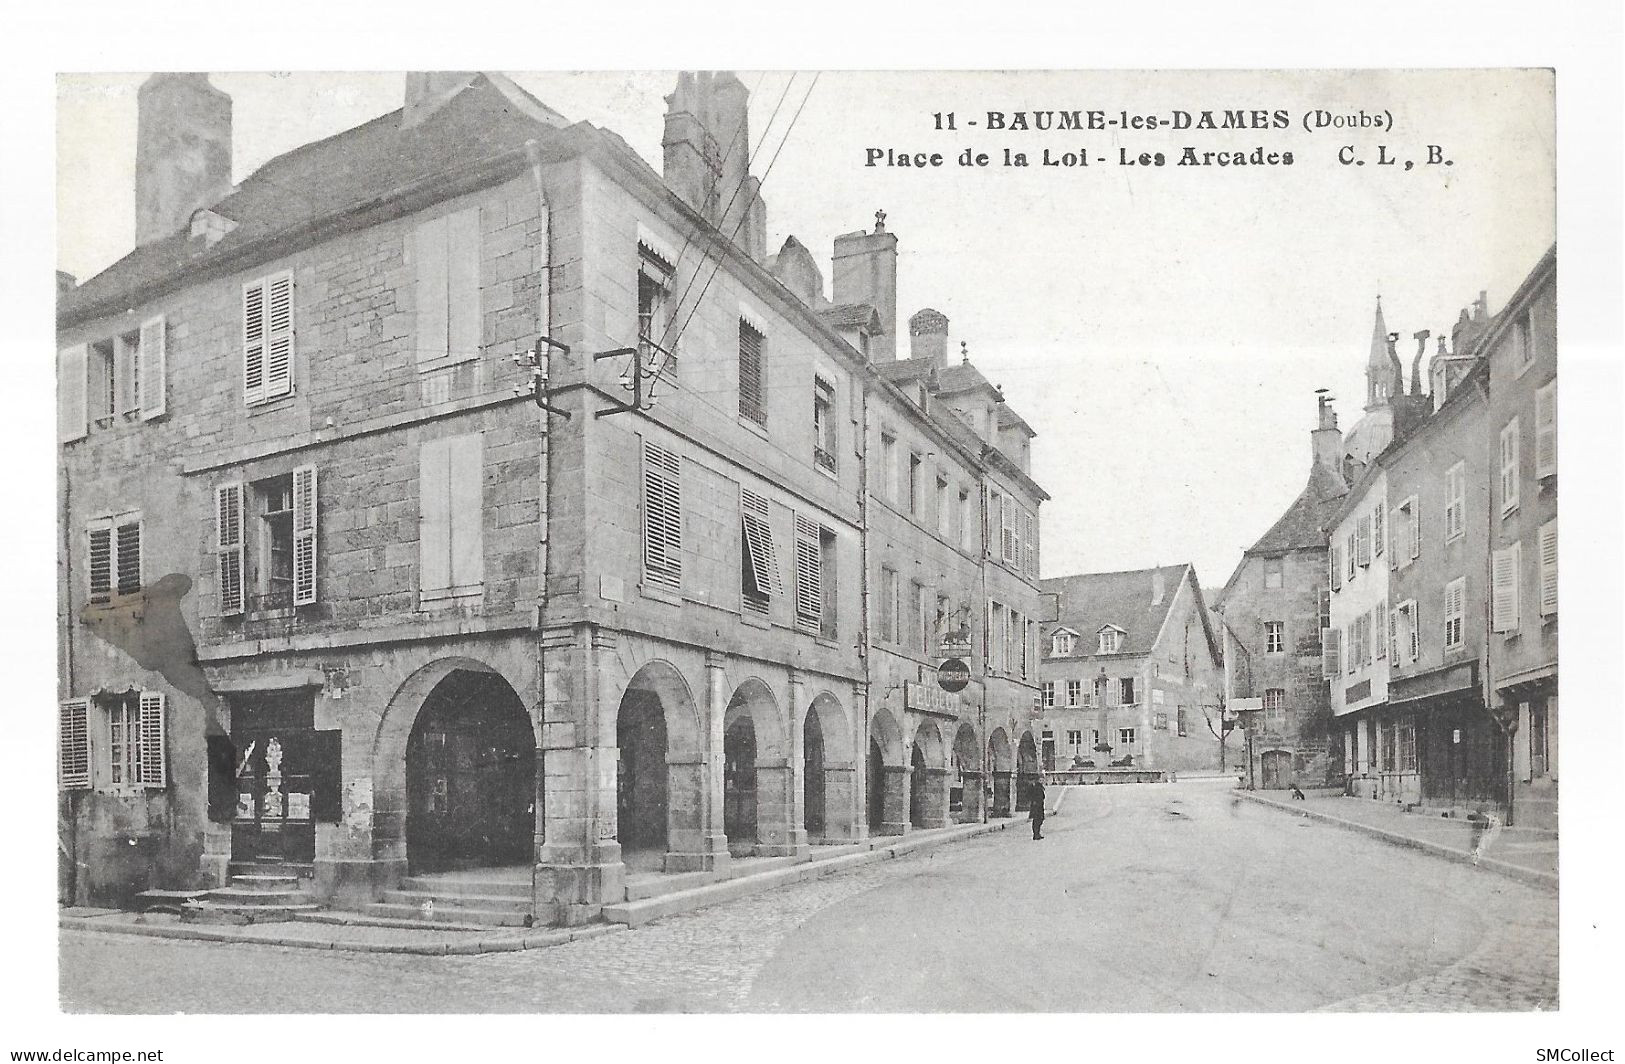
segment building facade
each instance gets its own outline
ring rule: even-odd
[[[1171,771],[1213,771],[1219,767],[1221,670],[1218,638],[1193,567],[1187,564],[1143,570],[1049,578],[1043,582],[1044,593],[1054,596],[1054,622],[1044,625],[1041,664],[1040,755],[1044,769],[1130,767]]]
[[[145,186],[165,190],[142,246],[100,275],[62,292],[59,307],[62,894],[77,900],[122,900],[145,888],[221,884],[233,870],[267,864],[295,870],[318,897],[363,904],[412,873],[528,865],[537,922],[576,923],[623,899],[628,872],[719,871],[734,857],[802,854],[812,845],[988,816],[984,793],[1009,793],[1034,691],[1038,489],[1028,474],[1028,430],[997,396],[958,406],[894,381],[896,240],[883,226],[836,240],[834,302],[800,242],[766,255],[760,182],[728,145],[745,132],[746,90],[732,75],[683,74],[668,101],[660,174],[607,131],[567,120],[500,75],[414,74],[403,109],[274,159],[221,198],[218,177],[148,143],[219,141],[230,103],[201,76],[156,75],[141,114]],[[973,682],[950,698],[933,684],[939,651],[962,648]],[[1025,535],[1013,557],[999,539],[1012,518]]]

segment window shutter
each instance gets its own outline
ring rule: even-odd
[[[419,475],[419,495],[420,591],[426,593],[448,591],[452,585],[451,556],[452,543],[450,489],[451,477],[449,440],[425,441],[420,448]]]
[[[1004,562],[1010,563],[1014,562],[1016,547],[1013,517],[1013,504],[1000,495],[996,496],[1001,534],[1001,557]]]
[[[1556,379],[1536,391],[1535,419],[1536,423],[1536,476],[1541,477],[1557,474],[1556,399]]]
[[[797,580],[796,619],[798,625],[815,631],[819,628],[822,609],[822,597],[820,563],[820,536],[819,525],[798,514],[795,519],[796,536],[795,545],[795,557]]]
[[[1338,676],[1339,664],[1339,632],[1334,628],[1323,628],[1321,634],[1322,656],[1322,675],[1326,680]]]
[[[1397,609],[1389,609],[1387,619],[1387,633],[1386,642],[1388,647],[1390,660],[1397,661],[1399,655],[1397,637]]]
[[[765,596],[783,594],[783,587],[769,521],[770,513],[768,504],[765,498],[743,487],[740,492],[742,537],[747,558],[754,580],[756,593]]]
[[[219,610],[222,616],[241,614],[245,608],[243,540],[243,486],[240,482],[218,486],[216,493],[216,514]]]
[[[1359,555],[1358,564],[1363,567],[1370,565],[1372,556],[1372,528],[1369,516],[1362,516],[1359,520],[1357,526],[1358,553]]]
[[[290,394],[292,390],[292,362],[294,355],[293,316],[293,280],[290,271],[268,278],[266,285],[266,354],[264,396],[269,399]]]
[[[1519,626],[1518,580],[1519,576],[1521,545],[1516,544],[1493,553],[1491,598],[1492,628],[1497,634],[1515,631]]]
[[[1383,555],[1385,546],[1385,537],[1384,518],[1385,510],[1384,506],[1379,504],[1371,513],[1371,538],[1373,555],[1379,557]]]
[[[447,217],[446,337],[448,361],[457,362],[478,358],[483,344],[480,281],[481,236],[480,231],[480,207],[474,206]]]
[[[150,420],[164,415],[166,411],[166,331],[165,318],[161,315],[144,322],[141,327],[138,356],[139,364],[139,402],[142,420]]]
[[[89,561],[89,595],[92,600],[105,599],[111,595],[113,587],[113,529],[108,523],[87,529]]]
[[[91,786],[91,740],[89,726],[89,699],[80,698],[65,701],[59,704],[59,757],[58,764],[59,788],[64,790],[87,789]]]
[[[1340,548],[1334,544],[1329,547],[1331,587],[1335,591],[1340,590],[1342,585],[1341,560]]]
[[[1414,496],[1409,500],[1410,506],[1410,533],[1409,556],[1412,560],[1419,557],[1422,540],[1422,526],[1419,499]]]
[[[88,350],[86,345],[81,344],[60,350],[58,356],[58,417],[59,441],[65,443],[84,438],[88,432],[88,383],[87,378]]]
[[[311,604],[317,600],[316,568],[318,515],[318,479],[316,466],[303,466],[293,470],[293,600],[295,605]]]
[[[738,408],[740,415],[758,424],[766,424],[766,414],[762,403],[763,335],[741,318],[738,323]]]
[[[243,286],[243,379],[245,403],[250,405],[263,401],[265,393],[265,285],[262,279]]]
[[[1419,645],[1421,626],[1419,606],[1415,601],[1408,603],[1409,622],[1407,636],[1407,656],[1409,661],[1413,663],[1419,659]]]
[[[158,692],[143,691],[140,695],[140,767],[142,785],[149,788],[167,788],[167,764],[165,740],[166,695]]]
[[[447,440],[447,466],[449,474],[449,550],[450,584],[457,592],[471,592],[483,585],[484,470],[483,461],[483,434],[471,433]]]
[[[342,818],[342,733],[339,729],[313,731],[311,746],[311,819],[317,822],[338,823]]]
[[[1373,608],[1370,621],[1372,638],[1376,660],[1382,660],[1387,659],[1388,639],[1387,632],[1384,626],[1387,612],[1386,600]]]
[[[447,355],[449,346],[448,291],[449,287],[448,240],[448,218],[440,217],[420,224],[414,231],[414,255],[416,276],[414,342],[418,367],[439,361]]]
[[[1038,544],[1038,517],[1036,513],[1029,513],[1027,517],[1027,535],[1026,539],[1027,547],[1026,570],[1029,576],[1036,579],[1039,573]]]
[[[1519,464],[1519,423],[1517,418],[1513,418],[1503,429],[1500,436],[1500,458],[1501,462],[1500,481],[1502,495],[1501,510],[1504,514],[1517,507],[1519,500],[1518,468]]]
[[[1542,617],[1556,615],[1558,590],[1557,523],[1555,519],[1541,526],[1539,532],[1540,598],[1540,613]]]
[[[142,571],[142,527],[139,520],[118,525],[114,535],[114,566],[117,592],[121,595],[136,593],[143,586]]]
[[[645,576],[651,582],[673,588],[681,588],[682,564],[682,512],[680,479],[681,459],[676,453],[646,440],[644,446],[644,518]]]

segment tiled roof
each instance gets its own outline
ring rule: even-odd
[[[246,245],[294,229],[313,220],[386,199],[408,187],[460,167],[522,148],[527,140],[541,139],[564,123],[562,119],[502,77],[500,85],[482,74],[430,119],[404,130],[399,109],[330,137],[297,148],[267,162],[210,209],[238,224],[212,247],[189,239],[185,230],[143,245],[59,299],[58,316],[64,322],[117,309],[140,299],[143,290],[232,255]]]
[[[881,332],[878,309],[867,303],[829,305],[817,308],[817,312],[826,325],[836,329],[854,329],[861,328],[873,333]]]
[[[1247,553],[1269,553],[1324,546],[1326,537],[1341,501],[1348,491],[1339,475],[1317,462],[1313,466],[1304,490],[1275,524],[1249,549]]]
[[[1056,623],[1046,628],[1043,652],[1048,653],[1048,635],[1054,628],[1065,627],[1079,633],[1078,657],[1094,655],[1098,631],[1109,624],[1125,632],[1119,653],[1123,655],[1139,655],[1151,652],[1189,565],[1184,564],[1141,570],[1076,575],[1041,580],[1044,593],[1058,595]],[[1160,604],[1152,604],[1153,573],[1161,571],[1164,593]]]

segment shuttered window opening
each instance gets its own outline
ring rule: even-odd
[[[1419,658],[1419,645],[1421,626],[1418,604],[1414,601],[1408,601],[1404,607],[1407,620],[1406,630],[1407,640],[1407,656],[1410,663],[1415,663]]]
[[[1509,547],[1493,552],[1491,571],[1491,603],[1492,629],[1498,633],[1514,633],[1520,626],[1519,580],[1521,565],[1521,543],[1514,543]]]
[[[1464,634],[1464,606],[1465,578],[1458,578],[1446,585],[1444,597],[1444,641],[1446,649],[1456,649],[1462,645]]]
[[[1536,446],[1536,476],[1540,478],[1557,475],[1556,393],[1556,379],[1537,390],[1535,398]]]
[[[58,771],[59,789],[88,789],[91,785],[91,741],[89,721],[89,699],[79,698],[67,700],[59,704],[59,732]]]
[[[1350,581],[1356,578],[1359,566],[1359,542],[1358,527],[1349,531],[1346,541],[1346,578]]]
[[[1399,656],[1397,629],[1398,610],[1396,606],[1387,611],[1387,631],[1386,640],[1389,652],[1390,661],[1397,664]]]
[[[1499,438],[1501,512],[1504,516],[1519,506],[1519,496],[1518,468],[1519,464],[1519,422],[1515,416],[1501,431]]]
[[[1540,613],[1542,617],[1556,616],[1557,612],[1558,592],[1558,541],[1557,520],[1553,519],[1540,527],[1539,532],[1540,598]]]
[[[1357,524],[1358,556],[1358,564],[1362,567],[1367,567],[1371,564],[1372,556],[1372,527],[1369,515],[1362,515]]]
[[[1380,502],[1373,510],[1371,516],[1371,549],[1374,557],[1379,557],[1383,555],[1385,547],[1385,529],[1384,525],[1385,505]]]
[[[645,578],[650,583],[679,590],[682,585],[682,531],[681,460],[677,453],[648,441],[644,442],[644,544]]]
[[[795,522],[796,608],[795,620],[797,627],[815,634],[821,632],[823,613],[823,596],[821,554],[821,526],[797,514]]]
[[[318,508],[317,471],[314,466],[303,466],[293,472],[293,600],[296,606],[314,603],[317,597],[316,573]]]
[[[293,281],[291,272],[285,271],[248,283],[243,290],[243,379],[245,404],[252,405],[288,395],[292,392],[292,365],[294,354],[293,318]]]
[[[166,696],[159,692],[141,691],[115,697],[103,703],[106,711],[108,745],[107,782],[116,787],[162,788],[167,786],[167,765],[165,740]]]
[[[240,482],[222,485],[216,488],[216,522],[215,548],[217,563],[217,590],[219,610],[222,617],[243,614],[245,606],[243,532],[243,486]]]
[[[763,365],[765,341],[763,335],[742,318],[738,324],[738,406],[739,414],[756,424],[765,426],[767,422],[767,413],[763,404]]]
[[[1388,657],[1387,651],[1389,646],[1388,623],[1390,612],[1387,607],[1386,597],[1378,606],[1374,607],[1371,615],[1372,637],[1375,658],[1382,661]]]
[[[747,489],[741,488],[742,564],[741,571],[744,606],[756,613],[767,614],[773,595],[784,593],[769,520],[769,507],[765,498]]]
[[[1407,501],[1410,534],[1409,555],[1411,559],[1419,558],[1422,541],[1422,523],[1420,517],[1419,499],[1415,496],[1411,496]]]
[[[59,441],[65,443],[84,438],[88,432],[88,346],[82,344],[58,350],[58,423]]]
[[[414,232],[413,248],[416,271],[416,364],[421,372],[452,364],[478,358],[483,340],[480,298],[480,207],[474,206],[421,223]]]
[[[88,529],[89,559],[89,594],[92,601],[104,601],[111,596],[113,577],[113,530],[109,524]]]
[[[1458,462],[1447,471],[1447,505],[1445,511],[1445,540],[1449,541],[1461,535],[1464,530],[1465,496],[1465,464]]]
[[[1330,585],[1333,591],[1338,591],[1342,588],[1341,557],[1339,549],[1336,544],[1331,544],[1328,549],[1329,573]]]
[[[142,524],[139,516],[126,516],[118,518],[99,519],[86,528],[89,559],[89,596],[91,602],[107,602],[115,594],[123,595],[137,593],[143,588],[142,543]]]
[[[1339,675],[1341,653],[1341,630],[1331,627],[1323,629],[1321,637],[1322,649],[1322,677],[1328,679],[1334,678]]]
[[[143,587],[141,554],[142,550],[141,524],[138,520],[119,524],[115,538],[116,570],[116,587],[118,594],[133,594]]]
[[[477,596],[483,592],[483,560],[484,486],[483,437],[479,432],[425,442],[420,447],[419,476],[420,514],[419,538],[420,556],[420,598],[424,603]],[[312,525],[310,548],[315,551],[315,529]],[[313,476],[311,484],[313,500],[316,486]]]

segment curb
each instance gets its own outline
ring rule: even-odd
[[[1557,891],[1559,882],[1558,876],[1539,870],[1526,868],[1493,858],[1477,857],[1468,852],[1382,828],[1347,820],[1314,810],[1292,808],[1284,804],[1241,791],[1234,791],[1236,795],[1244,800],[1288,814],[1312,819],[1340,828],[1368,835],[1397,846],[1416,850],[1461,864],[1493,872],[1535,886]]]
[[[604,906],[606,920],[579,927],[538,930],[520,934],[504,934],[494,927],[486,937],[461,931],[466,938],[421,942],[371,942],[329,938],[250,936],[223,929],[193,925],[116,923],[105,916],[59,916],[58,929],[117,935],[364,953],[387,953],[432,956],[467,956],[546,948],[626,930],[665,917],[732,900],[768,889],[838,873],[855,867],[1004,830],[1027,821],[1010,817],[962,827],[949,836],[903,836],[893,843],[877,837],[865,851],[801,863],[643,900]],[[612,907],[631,919],[619,921],[606,919]],[[335,924],[337,933],[349,925]]]

